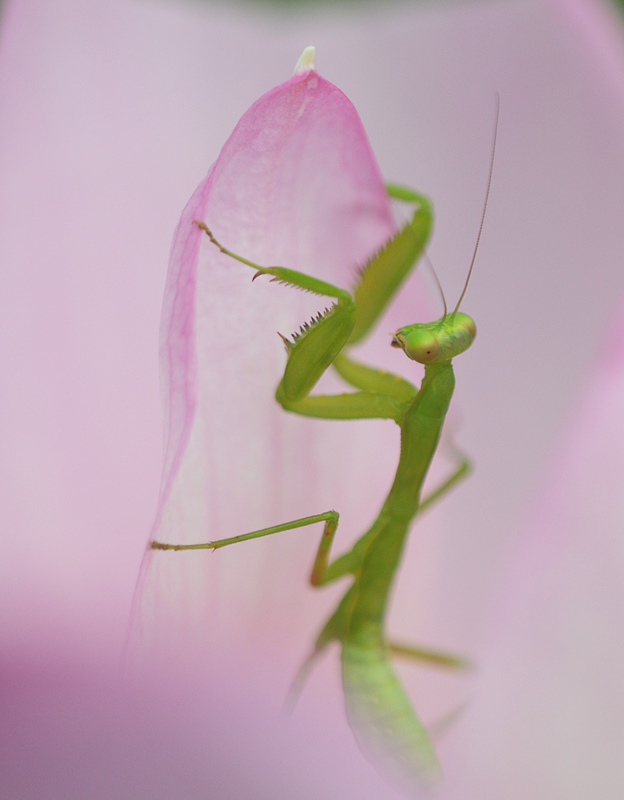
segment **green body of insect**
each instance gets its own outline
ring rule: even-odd
[[[401,429],[401,453],[394,483],[375,522],[350,551],[329,563],[329,550],[338,525],[338,513],[331,511],[235,537],[196,545],[174,545],[152,542],[152,548],[177,550],[219,547],[324,521],[325,525],[310,581],[316,587],[350,574],[353,582],[318,637],[312,657],[333,640],[341,642],[343,683],[349,720],[363,753],[408,789],[435,781],[439,772],[437,757],[426,730],[416,716],[389,660],[393,652],[447,667],[462,666],[461,659],[439,653],[388,643],[383,629],[390,590],[413,518],[466,474],[470,465],[462,458],[454,474],[429,496],[421,501],[421,488],[437,447],[454,388],[452,358],[469,347],[477,331],[471,318],[457,310],[434,323],[409,325],[396,332],[392,344],[403,349],[410,358],[425,364],[425,375],[419,390],[403,378],[356,363],[344,353],[345,349],[365,337],[423,251],[431,226],[431,209],[427,199],[403,187],[388,186],[390,196],[416,204],[413,218],[366,264],[353,295],[321,280],[281,267],[262,267],[223,248],[203,223],[197,223],[222,252],[283,283],[336,299],[335,305],[291,341],[287,340],[288,362],[275,396],[285,409],[302,415],[335,419],[389,418],[395,421]],[[331,363],[356,392],[333,396],[309,396],[310,391]]]

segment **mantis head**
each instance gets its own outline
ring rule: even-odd
[[[409,358],[425,365],[448,361],[468,349],[476,337],[476,325],[470,316],[456,310],[451,315],[446,315],[439,321],[428,323],[418,323],[401,328],[393,335],[392,346],[402,348]]]

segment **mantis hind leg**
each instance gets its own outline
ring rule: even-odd
[[[433,649],[393,642],[388,642],[387,647],[392,655],[406,658],[437,667],[464,670],[472,668],[472,664],[463,656]],[[421,513],[430,507],[454,488],[456,484],[468,476],[472,469],[471,461],[458,449],[452,444],[452,449],[457,461],[456,468],[449,477],[445,480],[425,498],[420,502],[417,514]]]
[[[472,463],[466,455],[458,449],[455,445],[451,445],[451,449],[456,460],[456,468],[447,479],[443,481],[440,485],[429,493],[419,504],[417,515],[422,513],[427,510],[456,486],[462,480],[469,476],[472,470]]]
[[[174,551],[208,549],[216,550],[223,547],[289,530],[292,530],[321,522],[325,523],[323,531],[310,577],[310,583],[314,586],[321,586],[351,572],[351,565],[349,559],[344,557],[339,558],[334,564],[329,565],[329,554],[339,521],[339,515],[334,509],[320,514],[294,520],[278,525],[229,538],[195,544],[171,544],[154,541],[150,542],[150,548],[156,550],[170,550]]]
[[[414,660],[428,665],[450,669],[459,669],[463,670],[470,669],[472,666],[469,660],[457,654],[452,654],[434,649],[424,648],[417,646],[407,645],[403,643],[388,642],[387,647],[392,655]]]

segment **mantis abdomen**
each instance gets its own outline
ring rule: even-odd
[[[423,783],[433,783],[439,776],[439,767],[437,758],[427,732],[414,713],[411,704],[390,663],[383,645],[345,642],[342,647],[342,674],[347,716],[359,745],[365,755],[407,789],[422,789]]]

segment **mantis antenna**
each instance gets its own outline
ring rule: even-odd
[[[439,291],[442,298],[444,309],[443,318],[447,317],[447,305],[443,289],[440,282],[436,272],[430,259],[426,251],[423,251],[423,257],[430,269],[431,273],[432,273]]]
[[[495,154],[500,104],[500,97],[497,91],[496,95],[495,118],[494,131],[489,172],[486,193],[479,229],[473,254],[470,266],[463,290],[453,313],[454,314],[458,311],[467,289],[476,257],[484,222],[488,201],[490,190]]]

